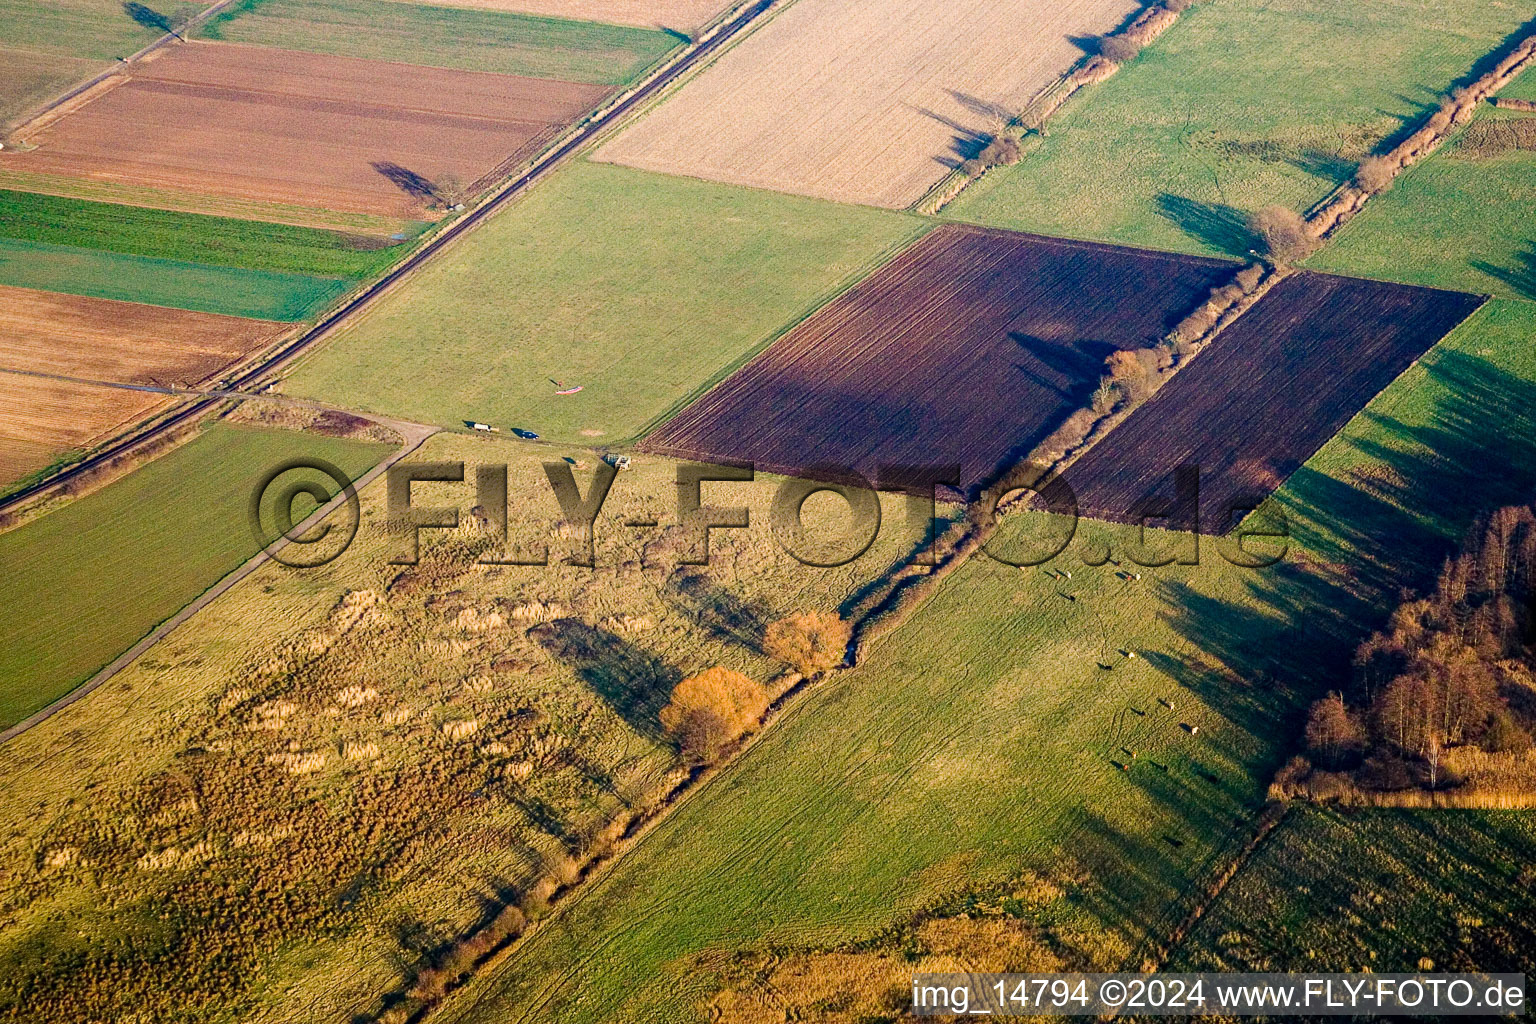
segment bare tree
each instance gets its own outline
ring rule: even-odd
[[[1318,243],[1311,233],[1304,217],[1288,207],[1273,205],[1263,208],[1252,216],[1251,225],[1254,232],[1260,239],[1266,253],[1276,264],[1290,264],[1303,259],[1315,251]]]
[[[835,667],[845,660],[851,633],[851,625],[835,614],[830,612],[809,611],[798,613],[771,623],[765,632],[764,649],[767,654],[789,665],[806,677]]]

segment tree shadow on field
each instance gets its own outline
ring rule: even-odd
[[[1536,248],[1519,254],[1516,258],[1523,265],[1517,269],[1495,265],[1487,261],[1474,259],[1469,261],[1469,265],[1480,272],[1503,282],[1520,297],[1528,299],[1536,299]]]
[[[637,732],[654,739],[662,735],[658,717],[659,711],[668,702],[672,689],[684,674],[659,658],[613,633],[587,624],[576,618],[562,618],[531,628],[527,634],[558,659],[572,666],[580,677]]]
[[[1345,158],[1336,152],[1313,148],[1308,148],[1287,157],[1287,163],[1303,173],[1338,184],[1342,184],[1353,176],[1357,166],[1356,162]]]
[[[1156,196],[1160,215],[1171,222],[1186,234],[1206,245],[1234,256],[1246,257],[1259,241],[1250,228],[1247,213],[1225,204],[1208,203],[1191,198],[1164,192]]]
[[[750,601],[722,587],[705,572],[679,572],[668,581],[666,595],[698,625],[720,639],[737,644],[755,653],[762,653],[767,624],[775,618],[774,609],[760,601]]]
[[[164,33],[176,33],[175,23],[171,17],[134,0],[128,0],[122,4],[122,11],[140,26]]]
[[[374,169],[407,195],[425,202],[436,202],[440,199],[438,186],[423,175],[390,161],[375,161],[370,164]]]
[[[947,168],[954,169],[966,161],[976,158],[992,140],[992,135],[986,131],[963,124],[938,112],[925,107],[911,107],[917,112],[939,123],[954,132],[949,144],[950,154],[946,156],[936,156],[935,160]]]
[[[946,90],[953,99],[969,112],[999,126],[1007,125],[1016,114],[1001,104],[985,100],[961,91],[951,89]]]
[[[1104,371],[1104,362],[1118,347],[1108,342],[1089,340],[1074,341],[1066,344],[1020,332],[1009,332],[1009,338],[1019,346],[1027,360],[1040,364],[1055,377],[1049,377],[1023,363],[1015,363],[1016,367],[1042,386],[1074,404],[1082,405],[1095,389]]]

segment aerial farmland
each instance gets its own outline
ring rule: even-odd
[[[236,0],[214,3],[0,0],[0,807],[0,1021],[313,1024],[872,1024],[1033,1014],[1141,1018],[1110,993],[1201,993],[1173,1015],[1237,1020],[1282,989],[1315,1016],[1315,986],[1402,986],[1350,1014],[1436,1019],[1466,1007],[1436,1000],[1463,985],[1489,1019],[1525,1000],[1536,901],[1536,271],[1536,20],[1509,0],[1101,0],[1077,5],[1020,0]]]
[[[922,0],[881,0],[860,6],[856,18],[834,3],[792,5],[652,115],[599,150],[597,158],[646,169],[878,206],[903,207],[915,202],[950,168],[975,155],[1000,125],[1081,54],[1068,38],[1108,32],[1134,8],[1121,0],[1067,6],[1023,0],[940,5]]]

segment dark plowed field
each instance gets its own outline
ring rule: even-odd
[[[1285,280],[1227,330],[1203,353],[1065,473],[1083,513],[1096,518],[1137,522],[1141,500],[1152,494],[1173,500],[1173,471],[1182,464],[1200,467],[1199,531],[1220,534],[1230,528],[1233,505],[1253,503],[1276,488],[1378,393],[1484,301],[1480,296],[1303,272]],[[1189,529],[1192,509],[1186,501],[1167,525]]]
[[[833,301],[646,439],[642,449],[700,461],[750,461],[763,471],[837,479],[841,468],[877,482],[881,465],[961,465],[961,484],[970,488],[1043,439],[1072,411],[1086,403],[1110,351],[1152,344],[1232,274],[1232,263],[958,226],[944,226],[931,233],[865,282]]]

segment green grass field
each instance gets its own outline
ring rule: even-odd
[[[372,238],[311,228],[88,201],[50,195],[0,189],[0,237],[227,267],[335,277],[365,278],[379,274],[400,255],[400,245],[389,245]]]
[[[0,22],[5,29],[4,48],[108,62],[126,56],[159,38],[161,31],[135,21],[125,10],[120,0],[0,0]],[[191,14],[202,9],[203,4],[161,3],[146,5],[167,16]]]
[[[210,21],[198,33],[205,38],[306,50],[343,56],[590,83],[619,85],[629,81],[680,43],[678,37],[654,30],[485,10],[374,0],[243,0]]]
[[[1093,881],[1101,921],[1124,936],[1133,968],[1147,939],[1165,935],[1250,830],[1268,774],[1297,735],[1297,709],[1336,681],[1360,636],[1381,621],[1405,583],[1424,581],[1479,508],[1536,489],[1536,358],[1525,339],[1536,322],[1530,306],[1508,302],[1483,310],[1378,399],[1289,482],[1272,507],[1287,515],[1294,542],[1284,563],[1266,571],[1226,565],[1207,540],[1201,565],[1148,570],[1140,583],[1121,582],[1112,565],[1090,570],[1072,556],[1085,539],[1119,544],[1129,533],[1085,524],[1061,565],[1074,573],[1070,583],[977,558],[953,576],[914,619],[871,651],[865,664],[812,693],[729,772],[710,784],[445,1015],[455,1021],[676,1021],[696,1019],[716,966],[738,949],[856,942],[953,887],[999,879],[1022,867],[1085,872]],[[1038,528],[1039,516],[1013,520],[1014,531]]]
[[[1457,0],[1403,0],[1388,5],[1334,0],[1215,0],[1190,8],[1174,27],[1110,80],[1088,88],[1050,122],[1044,144],[1014,167],[992,170],[945,211],[959,219],[1056,235],[1090,238],[1197,253],[1243,255],[1254,244],[1246,228],[1247,213],[1274,202],[1305,209],[1351,175],[1357,162],[1381,142],[1427,114],[1445,91],[1521,25],[1529,13],[1515,4]]]
[[[921,232],[926,223],[908,216],[583,162],[573,166],[479,228],[384,299],[352,328],[306,359],[287,383],[291,392],[449,426],[468,419],[527,429],[556,439],[617,442],[632,437],[870,269],[882,256]],[[585,387],[576,396],[556,396],[554,381]]]
[[[276,321],[298,321],[315,314],[350,287],[351,279],[226,267],[37,242],[0,238],[0,284],[80,295]]]
[[[1436,971],[1530,971],[1536,946],[1533,862],[1536,858],[1536,816],[1520,812],[1418,812],[1373,810],[1346,813],[1311,807],[1293,811],[1175,952],[1168,969],[1187,971],[1286,971],[1301,965],[1316,971],[1418,972],[1425,957]]]
[[[0,724],[11,725],[58,698],[237,566],[257,549],[247,514],[251,494],[265,472],[299,455],[324,459],[356,477],[384,456],[388,446],[353,442],[305,433],[214,425],[201,436],[118,481],[27,524],[0,535],[0,606],[8,611],[0,625]]]
[[[1536,300],[1536,237],[1529,228],[1526,213],[1536,201],[1536,153],[1521,150],[1487,158],[1474,157],[1454,139],[1444,149],[1398,177],[1391,190],[1372,199],[1369,206],[1309,261],[1307,266],[1341,273]],[[1509,115],[1486,107],[1478,118],[1491,120]]]

